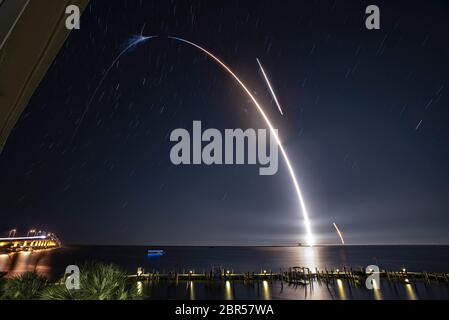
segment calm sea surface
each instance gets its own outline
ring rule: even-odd
[[[397,271],[404,267],[411,271],[449,272],[449,246],[371,246],[283,247],[155,247],[133,246],[70,246],[50,251],[4,255],[0,255],[0,272],[8,272],[10,276],[28,271],[36,271],[52,279],[56,279],[62,276],[67,265],[82,265],[87,262],[96,261],[111,262],[117,264],[129,273],[135,274],[138,267],[142,267],[146,270],[173,271],[194,270],[198,272],[208,271],[218,266],[238,272],[258,272],[264,270],[276,272],[295,266],[324,269],[351,267],[356,268],[377,265],[382,269]],[[397,283],[381,282],[381,292],[375,294],[363,286],[356,287],[340,279],[328,285],[317,283],[313,286],[289,286],[278,281],[270,282],[264,281],[251,283],[237,282],[180,282],[176,284],[138,284],[139,290],[145,298],[166,299],[449,299],[449,286],[445,283],[428,285],[418,282],[408,285]],[[160,257],[147,257],[147,249],[162,249],[166,253]]]

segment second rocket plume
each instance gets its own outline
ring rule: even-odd
[[[272,96],[282,116],[283,114],[283,112],[278,100],[274,91],[269,80],[267,75],[264,70],[261,63],[257,57],[256,59],[258,64],[266,82],[270,90]]]
[[[345,244],[343,237],[343,236],[335,222],[333,224],[340,238],[343,245]]]

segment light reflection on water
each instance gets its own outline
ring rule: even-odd
[[[49,277],[51,276],[51,270],[50,259],[51,255],[50,250],[43,250],[38,252],[24,252],[5,254],[0,254],[0,272],[4,272],[7,273],[7,277],[13,277],[22,274],[26,272],[36,272],[44,276]]]
[[[348,300],[352,299],[361,300],[369,300],[373,299],[380,300],[384,299],[397,300],[411,300],[418,299],[417,291],[414,285],[399,283],[395,283],[391,286],[381,282],[382,286],[382,290],[369,290],[362,286],[356,286],[343,279],[337,279],[326,284],[315,281],[313,286],[295,285],[290,285],[276,281],[256,281],[252,282],[238,281],[217,281],[213,282],[197,281],[187,284],[187,293],[185,290],[186,285],[182,280],[177,284],[162,282],[157,283],[143,282],[143,293],[142,297],[145,299],[185,299],[208,300],[277,300],[281,299],[300,300]],[[431,298],[445,299],[449,299],[449,291],[446,285],[440,285],[436,284],[426,287],[425,283],[420,283],[417,287],[420,292],[421,297],[427,299]],[[431,295],[425,297],[426,292]]]
[[[312,271],[316,268],[318,263],[317,261],[317,257],[316,257],[319,252],[320,251],[315,248],[311,247],[304,247],[303,250],[299,250],[300,256],[301,257],[297,260],[302,262],[302,267],[304,267],[308,268]]]
[[[262,299],[266,300],[270,300],[271,298],[270,290],[269,286],[268,281],[264,280],[263,282],[262,280]]]
[[[383,296],[381,290],[379,289],[380,285],[380,284],[377,283],[376,280],[373,279],[373,288],[377,288],[373,290],[372,289],[374,299],[377,300],[383,300]]]
[[[392,246],[350,247],[220,247],[215,248],[203,247],[160,247],[167,254],[155,259],[148,259],[146,255],[148,247],[66,247],[50,251],[30,252],[0,255],[0,272],[8,272],[9,277],[28,271],[35,271],[52,279],[60,279],[67,265],[74,264],[78,265],[95,260],[115,263],[130,273],[135,273],[139,266],[148,271],[154,269],[159,271],[192,270],[203,272],[214,266],[221,266],[232,270],[237,273],[267,270],[274,272],[285,271],[290,267],[307,267],[313,272],[316,268],[328,270],[352,266],[356,271],[360,267],[378,263],[380,269],[398,270],[405,266],[408,270],[449,271],[449,263],[445,257],[449,256],[449,247],[426,246],[390,247]],[[449,299],[449,285],[444,283],[427,285],[422,282],[414,282],[409,285],[381,280],[381,290],[367,290],[362,283],[358,286],[343,279],[326,282],[313,281],[312,285],[290,285],[279,281],[233,282],[228,281],[204,282],[199,281],[174,284],[150,284],[140,281],[137,286],[138,293],[146,298],[175,299],[335,299]]]
[[[415,291],[412,284],[405,284],[405,288],[407,295],[408,300],[416,300],[418,299]]]
[[[225,284],[225,300],[233,300],[233,295],[231,282],[230,281],[226,281]]]
[[[187,281],[187,289],[189,293],[189,300],[196,300],[195,293],[195,287],[194,287],[195,285],[193,281],[189,281],[188,283]]]
[[[337,285],[337,289],[338,295],[339,300],[347,300],[347,296],[346,294],[344,285],[341,279],[337,279],[336,281]]]
[[[136,285],[137,289],[137,292],[138,296],[143,296],[144,285],[142,281],[137,281]]]

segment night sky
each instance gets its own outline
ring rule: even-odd
[[[16,227],[25,232],[30,226],[53,231],[67,244],[224,245],[294,244],[305,240],[302,217],[291,180],[281,157],[277,176],[258,176],[258,166],[175,166],[171,164],[169,135],[176,127],[191,130],[193,120],[201,120],[204,128],[266,128],[263,119],[233,79],[197,50],[164,37],[146,42],[123,56],[102,84],[83,121],[79,122],[88,102],[105,71],[133,35],[174,35],[193,41],[209,49],[231,66],[254,92],[277,128],[299,178],[318,243],[336,245],[339,241],[331,223],[339,224],[348,244],[449,243],[449,113],[448,109],[449,47],[449,2],[445,1],[230,1],[196,1],[92,0],[81,18],[81,29],[72,32],[16,125],[0,157],[0,232]],[[381,12],[381,30],[369,31],[365,28],[365,7],[371,4],[379,5]],[[262,61],[284,110],[284,117],[279,114],[258,68],[256,56]]]

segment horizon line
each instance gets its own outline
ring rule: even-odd
[[[77,244],[70,243],[66,244],[63,244],[62,247],[67,246],[106,246],[129,247],[133,246],[138,247],[199,247],[305,247],[303,248],[312,247],[344,247],[367,246],[449,246],[449,243],[413,243],[409,244],[401,243],[395,243],[361,244],[320,244],[316,244],[312,246],[307,245],[289,244],[257,244],[239,245],[227,244],[229,245],[222,244],[218,245],[214,244],[206,244],[202,245],[198,244],[145,244]]]

